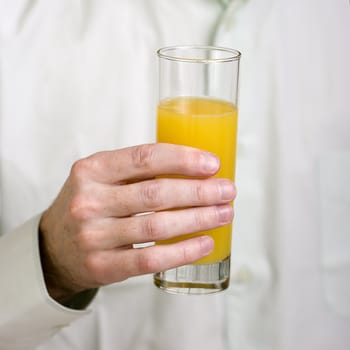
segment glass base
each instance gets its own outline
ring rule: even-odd
[[[154,274],[154,284],[163,291],[174,294],[207,294],[216,293],[224,290],[229,287],[230,267],[230,257],[229,257],[219,262],[207,264],[199,264],[187,265]]]

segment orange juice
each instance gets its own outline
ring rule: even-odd
[[[231,103],[215,99],[196,97],[180,97],[161,101],[158,107],[157,130],[157,141],[162,142],[185,145],[194,147],[209,151],[217,155],[220,159],[221,163],[221,167],[215,177],[223,177],[234,180],[235,168],[236,141],[237,129],[237,108]],[[223,260],[230,256],[232,224],[215,229],[186,235],[178,238],[160,242],[161,244],[174,242],[195,236],[206,234],[210,235],[214,240],[215,244],[214,251],[208,256],[197,261],[197,263],[215,263]]]

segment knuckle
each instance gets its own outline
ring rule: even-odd
[[[74,162],[71,168],[71,177],[76,180],[80,181],[86,176],[89,171],[90,167],[90,162],[89,158],[83,158],[85,159],[76,160],[78,161]]]
[[[146,249],[142,250],[138,256],[137,265],[138,272],[142,274],[157,272],[159,272],[160,268],[160,262],[154,254],[148,254]]]
[[[202,160],[202,152],[196,149],[192,148],[187,148],[185,152],[183,154],[182,160],[185,166],[190,169],[197,168],[200,166],[201,166]]]
[[[143,233],[146,240],[151,241],[155,241],[159,239],[161,235],[162,231],[162,228],[160,223],[158,220],[157,221],[153,215],[147,215],[144,217],[143,228]]]
[[[203,214],[201,210],[196,210],[194,216],[194,220],[197,230],[198,231],[199,231],[206,228],[207,226],[207,222],[206,218],[208,218],[204,215]]]
[[[159,181],[147,181],[141,184],[140,197],[142,204],[148,209],[155,209],[161,205],[160,190]]]
[[[193,184],[192,191],[193,198],[200,202],[205,200],[206,198],[204,188],[202,183],[201,182],[197,182]]]
[[[192,261],[190,252],[186,245],[184,245],[181,251],[181,256],[182,262],[181,260],[181,265],[186,264],[190,261]]]
[[[92,282],[94,284],[98,286],[104,285],[108,283],[108,280],[106,276],[105,266],[103,262],[100,257],[96,254],[91,254],[86,257],[85,263],[85,267],[89,276],[89,278]]]
[[[79,221],[80,221],[84,220],[84,216],[83,213],[85,212],[84,207],[85,206],[84,199],[79,195],[75,195],[70,201],[68,210],[71,217]]]
[[[181,265],[185,265],[191,263],[195,261],[201,257],[201,251],[203,250],[202,246],[202,242],[199,236],[196,239],[191,241],[192,242],[186,242],[191,244],[184,244],[182,247],[182,254],[181,256],[182,260]]]
[[[82,222],[87,220],[93,216],[93,214],[96,210],[92,201],[88,199],[85,195],[81,194],[77,194],[70,201],[68,210],[71,217],[77,221]]]
[[[84,181],[97,171],[101,166],[102,160],[103,162],[105,152],[100,152],[89,156],[85,158],[80,159],[74,162],[71,168],[70,177],[78,183]]]
[[[132,162],[134,167],[137,168],[149,168],[153,159],[154,153],[154,145],[148,144],[144,145],[141,145],[133,147],[131,152]]]

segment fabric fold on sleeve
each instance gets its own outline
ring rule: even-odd
[[[44,341],[75,320],[89,313],[89,310],[81,310],[71,309],[58,303],[49,296],[45,284],[41,265],[38,238],[38,226],[41,215],[37,215],[13,231],[0,238],[0,274],[1,278],[0,293],[0,349],[30,349]],[[96,293],[90,293],[92,299]]]

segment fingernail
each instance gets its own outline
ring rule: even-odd
[[[201,252],[203,255],[203,256],[207,255],[211,253],[214,247],[214,242],[212,238],[208,236],[201,236]]]
[[[214,155],[210,153],[203,153],[202,160],[202,166],[203,170],[207,173],[213,174],[213,173],[217,172],[220,166],[220,162],[218,158]]]
[[[225,206],[219,206],[217,207],[218,219],[220,225],[223,225],[228,224],[232,221],[233,217],[233,209],[232,207],[228,205],[223,205]]]
[[[222,180],[220,184],[221,198],[223,200],[225,200],[230,201],[234,199],[234,185],[228,180]]]

